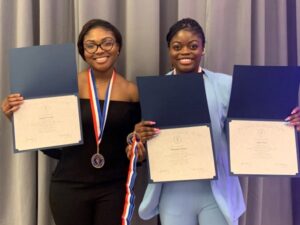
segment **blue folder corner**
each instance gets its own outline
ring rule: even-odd
[[[196,74],[186,74],[178,76],[151,76],[137,77],[137,83],[139,91],[142,115],[143,120],[150,120],[155,121],[157,126],[162,128],[171,127],[177,127],[197,125],[210,123],[210,119],[207,102],[204,85],[203,76]]]
[[[36,46],[21,48],[15,48],[10,50],[10,75],[11,93],[19,92],[26,98],[42,97],[78,93],[77,77],[77,73],[75,55],[75,48],[74,44],[59,44],[57,45],[50,45]]]
[[[300,79],[300,67],[280,66],[246,66],[236,65],[234,68],[232,88],[228,113],[228,118],[271,120],[284,120],[298,104],[298,95]]]

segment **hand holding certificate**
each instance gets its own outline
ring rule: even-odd
[[[210,126],[210,119],[204,86],[203,77],[195,74],[187,74],[182,76],[148,77],[138,77],[137,81],[139,89],[143,120],[156,121],[155,126],[160,128],[159,136],[147,141],[147,149],[150,181],[155,182],[181,181],[185,180],[212,179],[216,178],[216,172],[213,147]]]
[[[63,45],[57,45],[39,46],[24,48],[12,49],[10,57],[11,64],[10,66],[11,88],[11,93],[21,93],[26,100],[17,102],[16,97],[7,98],[4,111],[9,117],[10,111],[14,111],[13,118],[14,144],[16,152],[23,151],[51,148],[82,143],[81,127],[79,107],[76,66],[74,45],[68,44]]]
[[[39,98],[25,100],[21,109],[14,113],[13,119],[14,127],[15,149],[19,151],[25,151],[40,148],[46,148],[50,146],[56,146],[69,145],[75,143],[80,143],[81,139],[80,126],[78,122],[80,118],[79,111],[78,99],[76,95],[68,95],[66,96],[62,96]]]
[[[236,66],[234,72],[232,90],[228,115],[228,123],[230,154],[230,165],[232,173],[238,175],[297,175],[299,171],[298,164],[298,145],[294,126],[287,126],[284,119],[298,103],[299,75],[300,69],[296,67],[258,67]]]

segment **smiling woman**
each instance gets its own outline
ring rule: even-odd
[[[205,50],[205,36],[203,31],[201,27],[196,24],[194,20],[188,21],[186,20],[184,23],[176,24],[171,28],[167,36],[167,41],[169,49],[169,56],[173,67],[176,68],[176,72],[178,73],[197,72],[200,64],[201,58],[204,54]]]
[[[112,70],[117,59],[119,54],[119,44],[115,40],[113,32],[107,30],[100,27],[92,29],[84,36],[84,43],[83,41],[84,48],[84,57],[86,62],[91,66],[92,66],[95,71],[104,72],[111,72],[108,70]]]
[[[245,209],[244,201],[239,181],[237,177],[230,176],[227,161],[227,143],[224,126],[228,106],[231,87],[231,77],[221,73],[216,73],[200,67],[200,63],[201,59],[204,54],[205,38],[202,28],[194,19],[186,18],[175,23],[169,30],[167,37],[169,56],[173,69],[168,75],[178,75],[186,73],[197,73],[203,77],[209,112],[211,123],[213,139],[215,149],[218,178],[217,180],[200,180],[180,182],[154,183],[148,184],[143,200],[139,208],[139,214],[141,218],[148,219],[159,213],[162,225],[193,225],[197,224],[202,225],[238,225],[238,219]],[[144,142],[158,135],[156,131],[157,127],[148,126],[152,121],[143,121],[135,126],[135,130]]]
[[[51,208],[57,225],[73,224],[104,225],[120,224],[124,203],[128,162],[125,151],[125,142],[127,134],[131,132],[135,121],[140,118],[140,112],[137,89],[134,84],[124,79],[114,68],[122,46],[122,38],[120,32],[111,24],[106,21],[94,19],[84,25],[78,39],[77,45],[80,54],[90,67],[78,75],[79,94],[81,101],[81,108],[83,124],[84,145],[66,149],[62,152],[62,156],[53,176],[50,191]]]
[[[59,152],[61,156],[51,180],[50,191],[50,205],[56,225],[120,225],[124,205],[126,190],[126,181],[129,162],[125,151],[127,135],[134,129],[134,124],[140,120],[140,107],[138,101],[137,87],[115,71],[114,67],[122,47],[122,37],[119,31],[113,25],[106,21],[98,19],[94,19],[87,22],[83,27],[77,43],[79,53],[89,66],[89,68],[79,73],[78,80],[82,126],[84,144],[64,148]],[[22,106],[23,98],[18,92],[8,96],[2,104],[2,110],[8,118]],[[58,156],[52,151],[45,152],[50,156]],[[143,156],[138,158],[142,160]]]
[[[218,73],[203,69],[199,66],[201,59],[204,54],[205,38],[202,28],[194,19],[186,18],[178,21],[170,27],[167,37],[169,56],[173,69],[167,75],[175,75],[184,76],[185,73],[197,73],[203,77],[211,124],[212,139],[215,152],[216,163],[218,178],[215,180],[201,180],[158,183],[149,183],[145,192],[143,200],[139,208],[139,216],[144,219],[149,219],[158,214],[160,215],[161,225],[238,225],[238,220],[245,210],[245,205],[239,181],[237,177],[231,175],[229,171],[228,158],[228,142],[225,125],[229,103],[232,81],[232,77],[225,74]],[[135,131],[139,136],[143,142],[160,135],[158,127],[155,127],[156,121],[142,121],[135,126]],[[293,126],[299,129],[299,121],[300,117],[299,108],[297,106],[286,120]]]

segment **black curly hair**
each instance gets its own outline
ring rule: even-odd
[[[121,51],[122,45],[122,36],[119,30],[113,25],[107,21],[99,19],[93,19],[89,21],[84,25],[83,25],[82,29],[78,37],[77,45],[79,54],[80,54],[83,59],[85,60],[84,53],[84,45],[83,47],[84,36],[92,29],[96,27],[100,27],[110,31],[112,32],[114,36],[119,47],[119,51]]]
[[[193,32],[198,35],[202,42],[203,48],[205,45],[205,35],[202,28],[199,24],[198,22],[193,19],[189,18],[185,18],[178,21],[170,27],[170,28],[167,34],[166,39],[168,46],[169,47],[170,47],[170,43],[172,39],[176,34],[178,32],[181,30],[187,30]]]

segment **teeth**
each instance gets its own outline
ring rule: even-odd
[[[94,60],[98,63],[103,63],[107,61],[108,57],[100,57],[102,58],[97,58]]]
[[[192,62],[192,60],[190,59],[180,59],[180,63],[184,64],[188,64]]]

